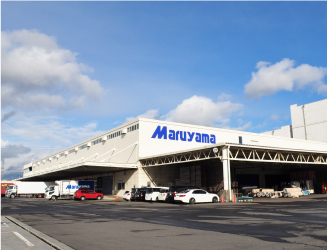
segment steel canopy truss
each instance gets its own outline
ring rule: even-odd
[[[264,162],[277,163],[284,163],[307,164],[327,165],[327,152],[307,152],[299,150],[294,150],[278,148],[268,148],[248,145],[228,144],[218,145],[209,148],[201,149],[173,154],[169,154],[161,156],[145,158],[140,160],[142,167],[146,167],[163,165],[180,163],[213,159],[217,159],[222,160],[222,149],[228,147],[229,149],[229,160],[236,161]],[[217,148],[216,153],[214,152],[213,148]]]

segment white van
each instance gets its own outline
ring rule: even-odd
[[[152,187],[154,188],[148,187],[146,190],[145,200],[148,201],[158,201],[158,196],[159,194],[161,189],[170,189],[167,187]]]
[[[169,193],[169,188],[161,188],[158,196],[158,201],[167,201],[168,191]]]

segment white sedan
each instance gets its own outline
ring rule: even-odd
[[[174,201],[179,202],[194,204],[195,203],[207,202],[211,202],[215,203],[219,202],[219,198],[217,194],[209,193],[204,190],[198,189],[189,189],[191,190],[186,190],[176,194],[174,198]]]

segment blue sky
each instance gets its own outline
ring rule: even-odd
[[[326,80],[327,2],[2,2],[2,157],[5,161],[7,179],[21,174],[23,164],[38,159],[102,132],[115,127],[134,117],[141,116],[150,118],[162,114],[159,119],[258,132],[268,131],[291,123],[289,106],[293,104],[304,104],[325,99],[327,94]]]

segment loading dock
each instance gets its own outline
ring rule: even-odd
[[[327,152],[307,151],[283,148],[276,148],[253,145],[231,144],[227,143],[225,144],[219,144],[209,147],[199,148],[195,150],[185,151],[172,154],[153,156],[154,157],[140,159],[142,166],[154,182],[159,181],[163,182],[162,176],[158,177],[150,174],[157,171],[146,170],[150,167],[166,166],[167,173],[171,173],[168,169],[168,165],[173,165],[175,170],[175,185],[178,185],[182,174],[184,173],[183,185],[195,185],[206,189],[210,192],[218,192],[224,190],[228,199],[232,201],[232,191],[237,192],[237,187],[251,186],[255,186],[263,188],[273,188],[277,191],[282,189],[281,183],[285,182],[298,181],[292,179],[292,173],[309,171],[316,173],[319,177],[314,177],[316,189],[316,193],[323,193],[318,187],[322,185],[322,181],[327,177]],[[176,175],[178,168],[180,171],[180,176]],[[170,181],[174,181],[172,177]],[[182,165],[177,167],[178,164]]]

